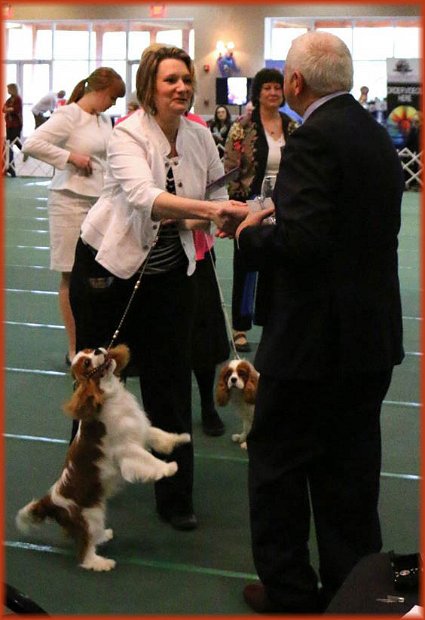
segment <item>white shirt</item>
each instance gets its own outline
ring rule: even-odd
[[[265,133],[268,145],[268,156],[265,175],[272,175],[276,176],[279,170],[280,163],[281,157],[281,150],[285,143],[283,133],[276,141],[266,130]]]
[[[96,260],[117,277],[129,278],[140,268],[155,240],[158,233],[159,223],[151,218],[153,204],[158,195],[166,190],[166,164],[170,163],[168,156],[170,145],[155,119],[140,109],[116,126],[108,146],[108,168],[105,186],[99,199],[89,212],[82,225],[82,239],[98,251]],[[207,184],[222,176],[224,171],[214,140],[208,129],[181,116],[177,137],[176,148],[179,155],[178,161],[172,163],[177,195],[204,200]],[[191,275],[195,268],[195,252],[192,231],[179,231],[182,244],[189,261],[187,273]],[[228,200],[226,188],[221,188],[212,193],[211,200]]]
[[[303,122],[305,122],[310,115],[319,107],[328,101],[343,94],[348,94],[348,91],[338,91],[333,93],[326,95],[314,101],[305,111],[303,117]]]
[[[85,111],[76,103],[71,103],[60,108],[44,123],[39,127],[26,139],[22,149],[24,153],[41,160],[55,167],[55,172],[49,189],[61,190],[65,189],[84,196],[99,197],[103,186],[106,167],[106,155],[107,145],[112,134],[112,121],[106,114],[91,114]],[[71,151],[91,156],[93,172],[90,176],[86,176],[83,172],[67,161]]]
[[[32,108],[32,112],[36,115],[44,114],[45,112],[54,110],[56,106],[57,100],[57,95],[52,92],[46,95],[39,100]]]

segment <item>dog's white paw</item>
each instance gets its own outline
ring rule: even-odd
[[[154,450],[162,454],[170,454],[177,446],[191,442],[191,437],[189,433],[173,433],[167,432],[155,427],[150,427],[148,435],[148,445]]]
[[[178,468],[176,461],[168,462],[152,457],[151,457],[150,461],[142,463],[135,463],[130,460],[125,460],[121,465],[121,473],[124,480],[131,483],[136,481],[140,481],[144,483],[152,482],[160,480],[161,478],[173,476],[177,472]]]
[[[116,565],[116,561],[112,559],[107,558],[94,554],[90,558],[85,560],[80,566],[87,570],[93,570],[99,572],[112,570]]]
[[[247,443],[246,441],[242,441],[244,442],[240,443],[240,448],[244,450],[247,450]]]
[[[113,538],[114,534],[112,528],[109,528],[105,529],[97,542],[97,544],[101,544],[105,543],[109,541]]]
[[[231,438],[233,442],[240,443],[243,441],[242,436],[239,434],[232,434]]]
[[[176,462],[175,461],[171,461],[173,462],[166,463],[166,470],[165,477],[170,477],[174,475],[175,475],[178,470],[178,466]]]
[[[159,480],[165,477],[169,477],[174,476],[178,469],[178,465],[175,461],[167,463],[167,462],[158,460],[158,463],[153,466],[144,467],[139,479],[141,479],[143,483],[154,482]]]
[[[188,433],[183,433],[177,435],[176,445],[180,445],[184,444],[192,442],[191,441],[191,435]]]
[[[181,445],[186,444],[191,442],[191,437],[189,433],[183,433],[179,434],[175,433],[168,433],[159,440],[157,439],[156,445],[152,447],[162,454],[171,454],[175,448]]]
[[[168,463],[166,462],[161,462],[157,465],[149,469],[150,470],[146,469],[144,482],[157,481],[165,477],[169,477],[174,476],[178,469],[177,463],[173,461]]]

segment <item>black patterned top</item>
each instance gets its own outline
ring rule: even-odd
[[[157,240],[148,257],[146,266],[144,268],[144,274],[149,275],[153,275],[163,273],[187,264],[187,258],[183,248],[176,223],[161,224]],[[173,167],[177,162],[177,158],[173,158],[166,163],[167,170],[166,183],[166,191],[173,194],[176,194],[175,182],[173,172]]]

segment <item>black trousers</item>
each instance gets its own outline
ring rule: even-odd
[[[194,275],[196,286],[196,298],[194,322],[192,338],[192,367],[195,372],[215,371],[216,365],[227,360],[230,352],[229,339],[227,332],[225,319],[214,269],[215,261],[215,255],[213,247],[210,252],[206,254],[205,258],[196,262],[196,269]],[[213,385],[210,392],[213,393]]]
[[[123,341],[130,347],[133,365],[137,368],[144,407],[153,425],[170,432],[192,432],[191,411],[191,343],[190,339],[194,302],[193,278],[188,277],[185,267],[163,274],[143,277],[140,287],[133,300],[115,344]],[[70,299],[76,325],[77,350],[88,347],[108,346],[128,303],[138,274],[127,280],[117,278],[97,263],[92,250],[80,240],[77,244],[75,260],[70,282]],[[164,515],[192,512],[193,466],[193,444],[187,444],[176,449],[167,459],[177,461],[179,469],[175,476],[155,482],[155,492],[158,511]]]
[[[392,370],[378,373],[357,375],[344,380],[332,378],[319,382],[281,380],[261,375],[252,430],[248,438],[250,515],[253,555],[256,568],[270,598],[278,606],[304,609],[315,608],[318,578],[310,563],[309,555],[310,521],[313,515],[319,554],[319,570],[325,596],[331,599],[353,567],[364,555],[380,551],[382,544],[378,507],[381,455],[380,409],[391,380]]]
[[[44,114],[33,114],[35,122],[35,128],[37,128],[41,125],[48,120],[49,116],[45,116]]]

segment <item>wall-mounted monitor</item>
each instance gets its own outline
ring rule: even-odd
[[[222,77],[216,78],[216,105],[232,105],[243,106],[249,101],[252,78],[236,76],[234,77]]]

